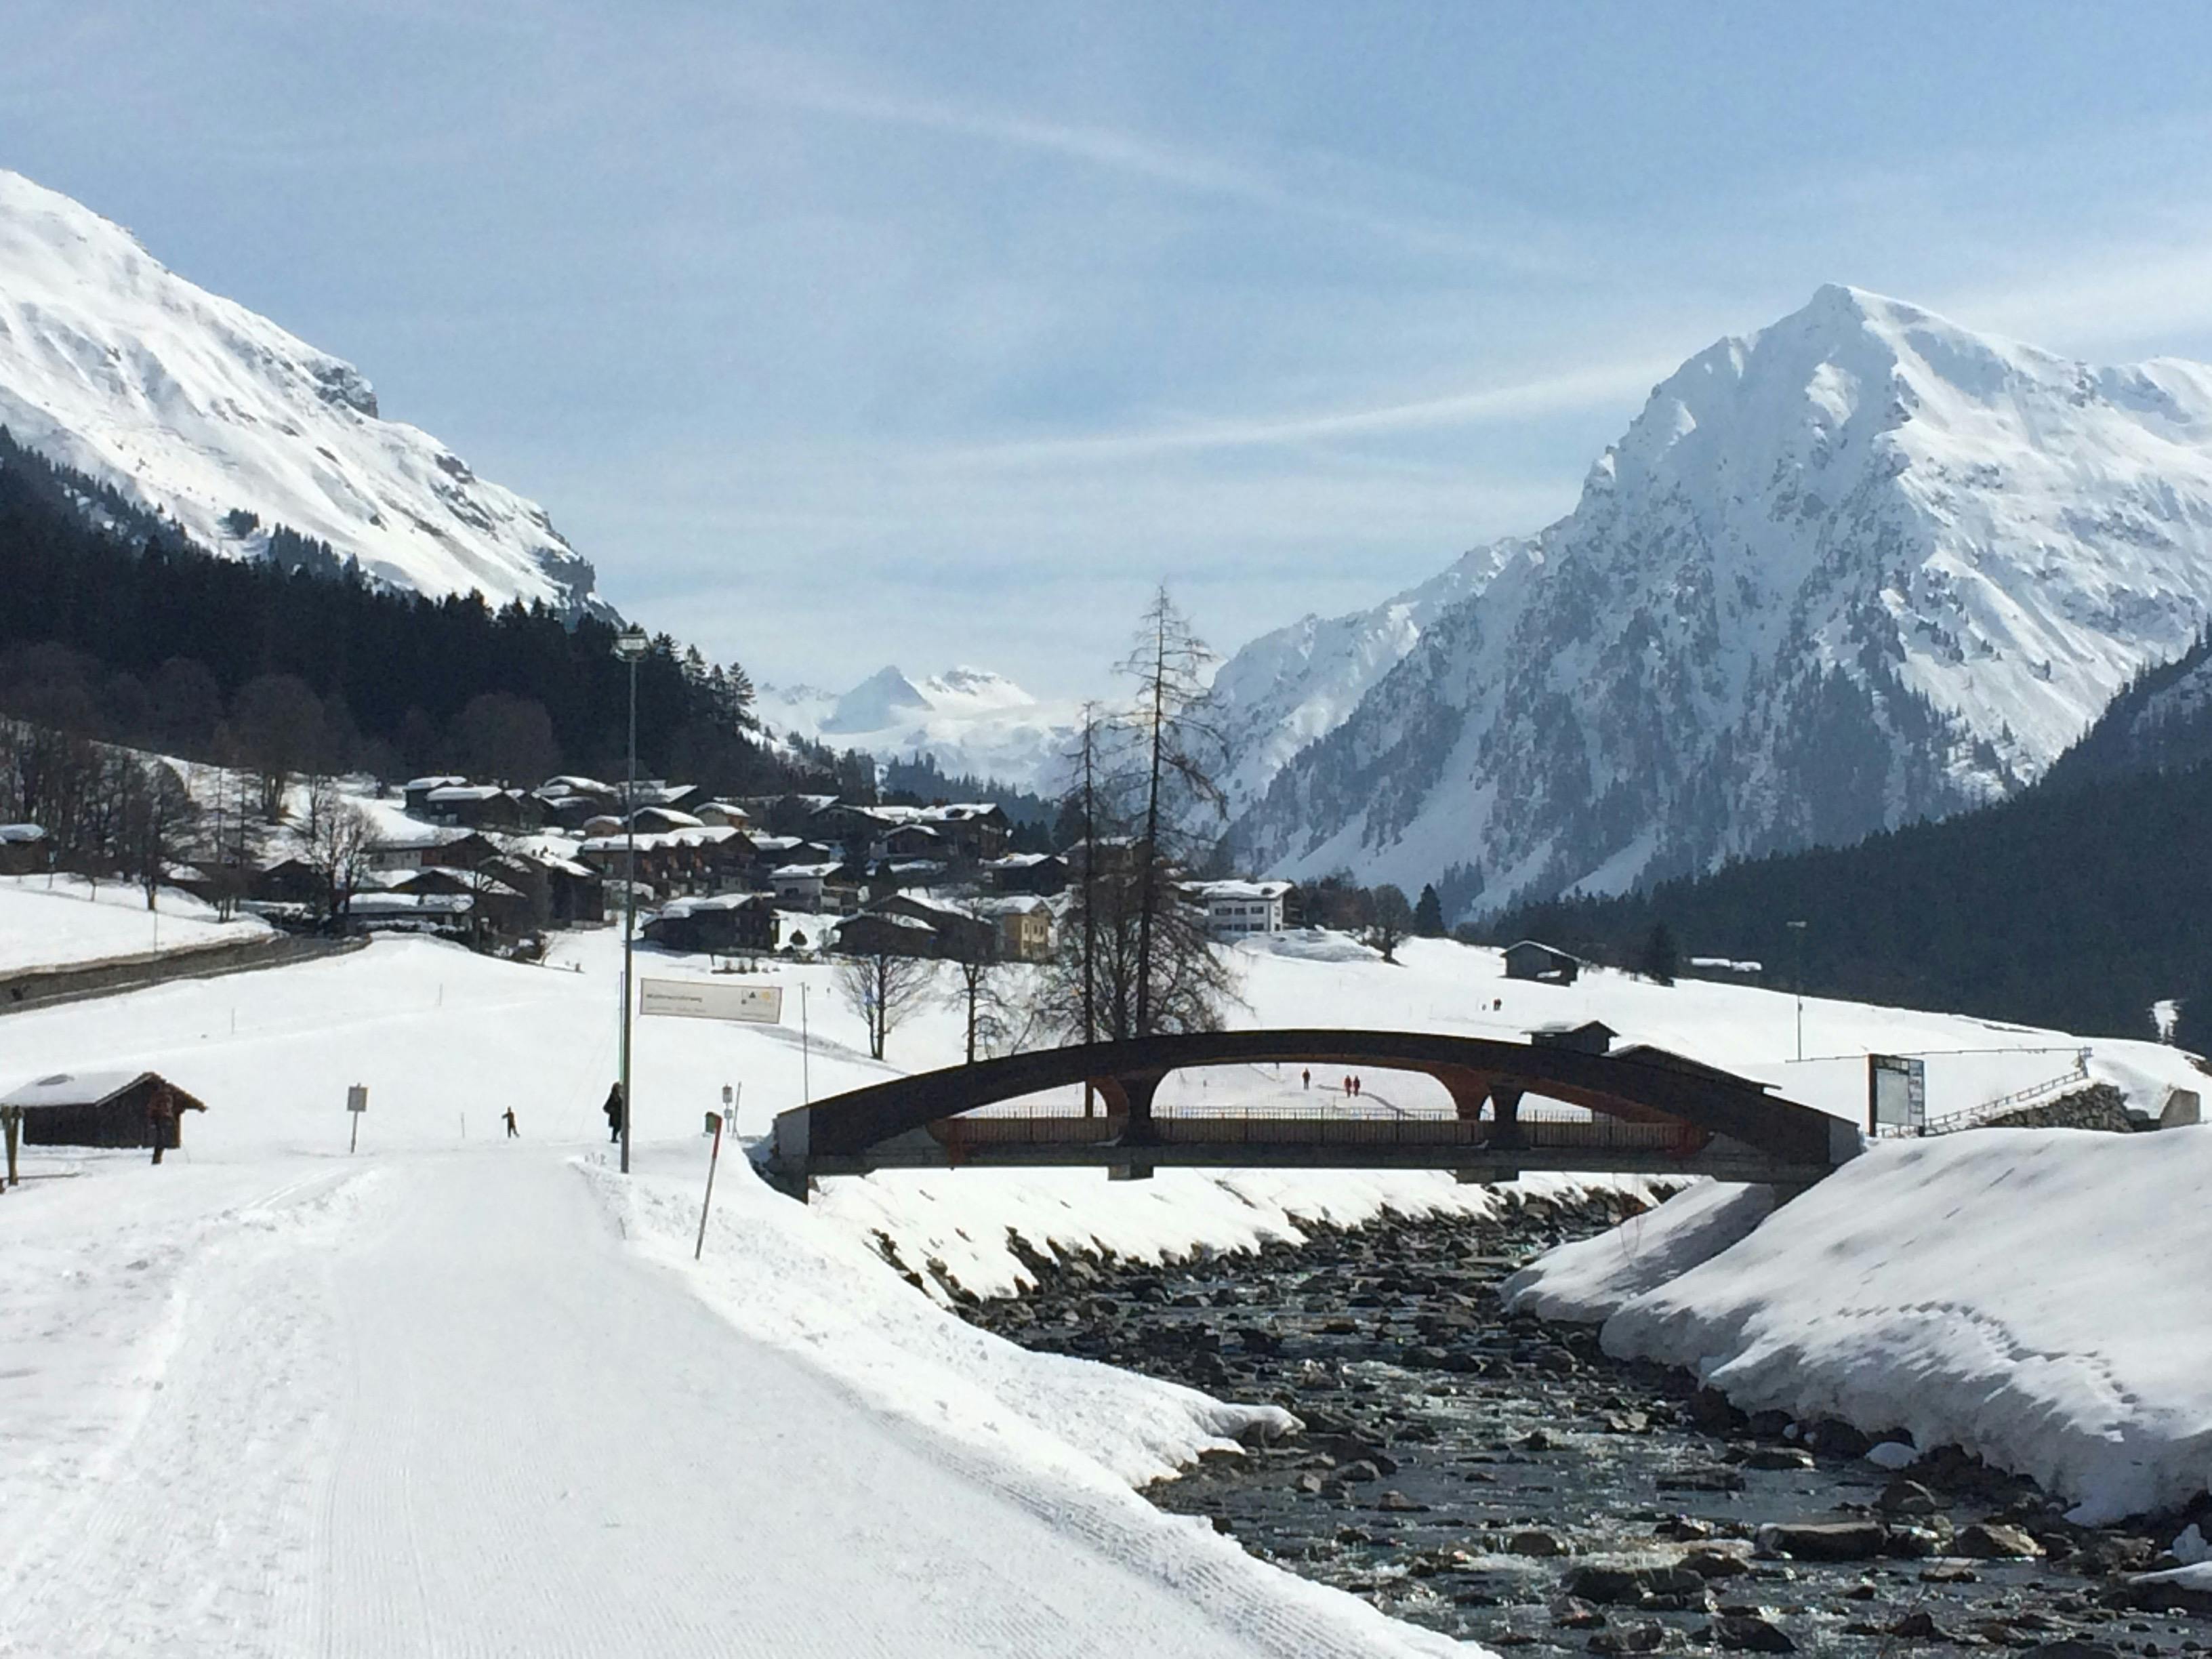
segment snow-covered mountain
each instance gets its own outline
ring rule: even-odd
[[[180,278],[154,259],[129,233],[69,198],[0,169],[0,422],[24,446],[109,483],[142,505],[170,516],[201,545],[233,556],[258,556],[276,524],[327,542],[380,581],[435,594],[479,590],[492,602],[541,600],[565,611],[605,611],[591,565],[568,545],[539,506],[481,477],[427,432],[380,417],[372,386],[352,365],[313,348],[266,319]],[[258,528],[230,517],[236,511],[258,515]]]
[[[1224,738],[1231,760],[1223,782],[1232,815],[1257,804],[1277,772],[1302,749],[1332,732],[1349,718],[1364,695],[1411,652],[1435,617],[1449,605],[1481,591],[1511,560],[1524,554],[1530,544],[1509,539],[1471,550],[1443,573],[1364,611],[1326,619],[1312,615],[1255,639],[1223,663],[1212,683],[1207,717]]]
[[[1440,612],[1346,720],[1283,767],[1237,831],[1258,863],[1293,874],[1346,867],[1411,885],[1466,866],[1453,890],[1464,907],[1569,889],[1610,890],[1740,853],[1839,841],[2007,793],[2039,775],[2139,669],[2185,650],[2212,612],[2212,368],[2172,360],[2100,368],[1973,332],[1907,304],[1828,286],[1804,308],[1752,337],[1723,339],[1678,369],[1592,469],[1575,511],[1532,539],[1498,549],[1492,579]]]
[[[805,685],[761,688],[757,706],[760,717],[773,730],[864,752],[888,761],[928,754],[947,775],[968,775],[1049,795],[1057,793],[1078,712],[1073,706],[1040,701],[1000,674],[962,665],[916,682],[889,665],[842,696]]]

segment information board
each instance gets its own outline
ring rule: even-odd
[[[781,1022],[782,990],[780,985],[728,984],[705,980],[672,980],[646,978],[641,980],[639,1013],[775,1024]]]

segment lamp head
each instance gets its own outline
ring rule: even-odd
[[[647,653],[649,647],[648,636],[640,626],[625,627],[617,636],[613,647],[613,655],[626,662],[635,662],[642,659]]]

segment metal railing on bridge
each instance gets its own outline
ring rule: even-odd
[[[1156,1112],[1150,1121],[1150,1140],[1158,1146],[1496,1146],[1497,1123],[1490,1119],[1466,1120],[1446,1115],[1416,1115],[1375,1106],[1320,1111],[1301,1107],[1258,1105],[1247,1107],[1176,1107]],[[1126,1116],[1092,1115],[1044,1105],[1034,1108],[998,1109],[937,1121],[932,1131],[951,1151],[991,1146],[1105,1146],[1120,1139],[1129,1126]],[[1690,1152],[1701,1137],[1683,1124],[1633,1121],[1564,1109],[1520,1113],[1518,1147]]]

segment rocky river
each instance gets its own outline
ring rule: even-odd
[[[2083,1647],[2155,1656],[2212,1649],[2212,1619],[2130,1582],[2195,1515],[2094,1531],[2066,1522],[2062,1504],[1949,1448],[1929,1448],[1897,1471],[1868,1461],[1869,1439],[1839,1423],[1795,1425],[1778,1413],[1749,1419],[1680,1374],[1605,1357],[1592,1330],[1503,1315],[1496,1285],[1534,1251],[1613,1224],[1626,1200],[1602,1198],[1569,1206],[1529,1201],[1491,1219],[1392,1218],[1352,1231],[1318,1226],[1307,1243],[1163,1266],[1029,1254],[1034,1293],[963,1305],[970,1320],[1031,1348],[1090,1358],[1187,1383],[1225,1399],[1281,1404],[1304,1423],[1301,1434],[1204,1462],[1148,1494],[1164,1509],[1204,1516],[1259,1557],[1364,1596],[1395,1616],[1503,1650],[1614,1654],[1691,1650],[1871,1656],[1972,1646],[2052,1650],[2045,1659],[2090,1659]]]

